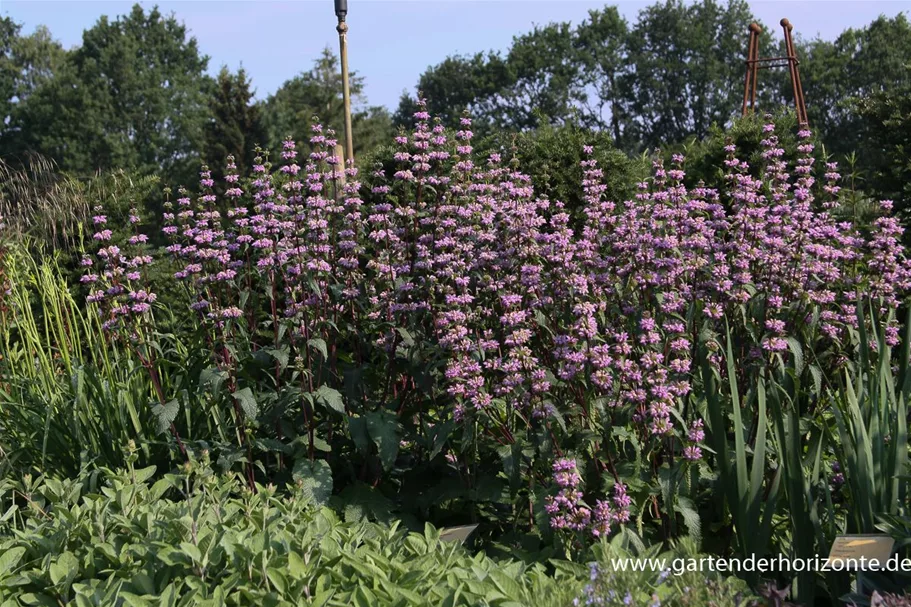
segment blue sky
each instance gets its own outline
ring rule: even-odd
[[[368,102],[395,107],[404,89],[412,93],[419,74],[448,55],[508,48],[512,37],[532,29],[533,25],[557,21],[581,22],[590,9],[604,7],[605,1],[577,0],[349,0],[349,53],[351,68],[365,77]],[[202,52],[210,56],[209,70],[215,74],[223,64],[234,70],[242,64],[252,78],[259,98],[264,98],[297,73],[308,69],[326,44],[337,50],[333,0],[246,0],[165,0],[140,3],[149,9],[157,3],[164,13],[174,12],[197,39]],[[766,24],[776,26],[781,17],[789,17],[799,36],[831,39],[847,27],[863,26],[881,14],[892,16],[911,10],[911,0],[757,0],[750,3],[754,13]],[[129,12],[133,0],[0,0],[0,13],[24,24],[26,34],[42,23],[68,48],[80,44],[83,30],[91,26],[101,15],[113,16]],[[623,0],[615,3],[630,22],[649,1]]]

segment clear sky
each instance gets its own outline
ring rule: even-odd
[[[590,9],[603,7],[606,2],[587,0],[349,0],[349,57],[351,68],[366,78],[367,101],[394,109],[403,90],[413,93],[418,77],[426,68],[449,55],[508,48],[512,37],[532,29],[533,25],[559,21],[580,22]],[[157,2],[139,2],[148,9],[157,4],[164,13],[174,12],[197,39],[202,52],[210,56],[209,71],[215,74],[223,64],[234,70],[242,64],[252,78],[259,98],[265,97],[294,75],[309,68],[326,44],[337,50],[333,0],[164,0]],[[781,17],[788,17],[801,37],[832,39],[845,28],[863,26],[882,14],[889,16],[911,11],[911,0],[751,0],[752,12],[768,26],[776,26]],[[115,16],[129,11],[133,0],[0,0],[0,13],[24,24],[26,34],[42,23],[68,48],[80,44],[83,30],[91,26],[101,15]],[[638,12],[652,1],[622,0],[616,3],[627,20],[634,21]]]

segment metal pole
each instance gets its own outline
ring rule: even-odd
[[[345,116],[346,160],[350,161],[354,161],[350,93],[347,48],[347,34],[348,28],[345,18],[345,13],[337,11],[338,20],[339,18],[337,29],[339,36],[340,52],[343,86],[343,99]]]
[[[758,85],[759,55],[759,46],[761,29],[757,23],[751,24],[751,32],[753,35],[753,49],[752,53],[753,57],[752,72],[750,109],[755,112],[756,108],[757,90]]]
[[[761,27],[756,23],[751,23],[749,27],[749,36],[744,93],[742,111],[742,115],[746,116],[749,111],[754,111],[755,107],[759,58],[758,50]]]
[[[754,32],[751,24],[750,29],[746,65],[745,80],[742,111],[742,115],[746,117],[748,106],[748,100],[750,88],[750,83],[752,74],[753,58],[753,44]]]
[[[799,62],[796,55],[796,50],[793,42],[792,33],[793,26],[788,19],[782,19],[781,24],[784,30],[787,53],[795,99],[795,103],[799,125],[804,127],[808,123],[802,86],[799,73]]]

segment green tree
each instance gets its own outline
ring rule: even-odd
[[[233,156],[239,171],[243,174],[252,166],[256,146],[268,144],[261,116],[261,106],[253,101],[254,92],[251,88],[251,82],[243,68],[233,74],[224,66],[217,76],[213,92],[209,100],[209,108],[211,115],[205,127],[205,160],[218,178],[222,174],[226,159],[229,155]]]
[[[610,133],[617,143],[630,151],[707,134],[712,124],[727,124],[739,109],[744,75],[743,60],[747,28],[754,19],[745,0],[731,0],[726,4],[705,0],[691,4],[678,0],[668,0],[643,9],[631,29],[614,6],[588,13],[590,17],[574,28],[566,23],[550,24],[515,38],[507,54],[480,53],[472,57],[451,57],[422,74],[416,87],[428,100],[428,110],[453,127],[464,108],[469,110],[476,122],[476,131],[483,134],[489,125],[512,130],[532,129],[542,124],[560,125],[571,122]],[[404,96],[395,118],[398,123],[407,124],[414,109],[412,100]],[[771,47],[771,35],[765,31],[762,41],[765,48]]]
[[[26,150],[22,145],[22,125],[20,117],[21,110],[35,91],[52,80],[66,59],[66,53],[45,27],[41,26],[30,36],[20,36],[21,26],[8,18],[2,18],[0,22],[0,155],[12,162],[23,162],[22,153]]]
[[[489,129],[494,118],[489,115],[489,102],[485,108],[484,102],[495,98],[507,88],[512,80],[506,61],[499,53],[476,53],[472,56],[449,56],[438,65],[429,67],[420,77],[415,91],[426,98],[428,111],[448,127],[456,128],[463,112],[468,109],[472,114],[475,132],[483,132]],[[398,108],[393,118],[394,124],[409,126],[413,123],[413,114],[417,109],[414,96],[406,93],[402,97]]]
[[[19,149],[39,152],[55,160],[63,170],[84,174],[115,167],[131,168],[143,173],[160,172],[172,179],[186,179],[196,170],[203,141],[203,129],[208,113],[205,94],[210,82],[205,73],[208,58],[200,54],[194,38],[188,38],[186,28],[173,16],[165,17],[156,8],[146,13],[137,3],[129,14],[112,21],[103,16],[91,29],[84,32],[82,46],[68,53],[52,77],[35,89],[13,114],[9,130],[19,134],[17,145]]]
[[[2,17],[0,21],[0,124],[6,124],[14,101],[18,70],[15,64],[13,45],[18,38],[21,26],[7,17]]]
[[[573,43],[573,31],[569,23],[556,23],[537,28],[528,33],[514,37],[512,44],[505,56],[497,52],[479,53],[472,56],[450,56],[438,65],[429,67],[420,77],[415,91],[427,100],[427,110],[446,126],[456,128],[464,110],[469,110],[474,122],[473,129],[478,134],[489,134],[496,128],[516,131],[534,128],[542,124],[563,124],[577,116],[579,103],[584,96],[578,52]],[[414,96],[404,94],[393,120],[398,125],[410,126],[416,109]]]
[[[627,70],[626,50],[629,26],[614,5],[603,9],[590,11],[589,18],[580,24],[575,33],[574,42],[582,68],[580,72],[581,84],[585,93],[581,103],[582,108],[581,117],[582,123],[590,128],[609,131],[618,146],[624,141],[629,119],[628,105],[626,101],[623,75]]]
[[[582,69],[573,40],[573,31],[569,23],[556,23],[536,28],[531,32],[514,38],[507,57],[509,82],[499,97],[487,100],[487,111],[498,119],[499,126],[516,130],[523,130],[538,127],[542,120],[547,124],[563,124],[573,119],[578,112],[577,107],[583,96],[580,80]]]
[[[740,107],[744,73],[743,61],[748,25],[755,20],[745,0],[731,0],[725,5],[709,0],[688,4],[680,0],[668,0],[641,10],[637,23],[630,33],[628,47],[630,70],[625,79],[628,110],[632,118],[630,128],[640,147],[650,148],[669,142],[680,142],[691,136],[704,137],[713,124],[727,124]]]
[[[282,140],[289,136],[298,141],[308,141],[312,134],[310,128],[316,117],[325,126],[335,129],[339,143],[344,143],[344,108],[342,92],[342,80],[338,57],[327,47],[309,72],[305,72],[284,83],[264,104],[263,113],[270,149],[274,151],[280,149]],[[364,78],[352,72],[349,77],[352,106],[353,139],[355,148],[355,155],[359,155],[381,143],[385,143],[392,133],[391,118],[389,111],[380,106],[367,106],[364,94]]]
[[[869,119],[857,113],[857,101],[884,93],[905,90],[911,83],[911,75],[906,65],[911,61],[911,24],[903,13],[893,18],[881,16],[865,27],[847,29],[832,42],[816,39],[801,45],[801,74],[811,128],[819,132],[829,151],[840,156],[865,147],[863,139],[866,135],[864,123]]]
[[[911,216],[911,84],[902,88],[876,92],[855,101],[853,105],[859,122],[857,136],[864,142],[857,155],[858,167],[864,175],[866,188],[880,199],[893,200],[896,209],[906,223]],[[903,67],[906,72],[911,70],[911,62]],[[911,233],[906,229],[906,240]]]

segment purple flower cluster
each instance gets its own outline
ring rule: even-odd
[[[584,503],[581,489],[582,479],[578,472],[575,460],[562,458],[555,461],[553,465],[553,482],[559,489],[557,494],[546,498],[545,510],[550,516],[551,527],[556,530],[590,533],[594,538],[605,537],[610,534],[611,526],[628,522],[630,517],[629,507],[632,499],[627,495],[625,485],[618,483],[614,484],[613,497],[609,500],[596,500],[594,508],[590,508]]]
[[[94,256],[84,255],[80,263],[85,271],[80,281],[90,288],[87,302],[96,306],[101,316],[103,329],[130,339],[135,339],[140,325],[150,314],[157,295],[149,290],[143,271],[153,260],[146,250],[147,236],[139,232],[139,221],[138,212],[134,207],[129,210],[129,223],[133,233],[119,246],[114,242],[113,233],[107,226],[108,220],[101,207],[95,207],[92,222],[95,228],[93,239],[100,245]]]
[[[700,419],[693,422],[686,436],[685,445],[683,452],[684,458],[689,461],[699,461],[702,457],[702,449],[698,444],[705,440],[704,422]]]
[[[195,298],[188,305],[203,318],[213,322],[218,326],[223,326],[225,320],[242,316],[235,313],[238,294],[235,279],[243,262],[235,256],[239,246],[236,235],[228,232],[223,226],[221,213],[216,204],[217,198],[213,190],[214,182],[208,167],[203,166],[200,175],[199,185],[201,193],[194,204],[188,191],[182,188],[178,190],[176,205],[169,201],[165,201],[164,225],[163,231],[172,243],[166,249],[178,263],[178,270],[173,274],[176,279],[187,282]],[[233,186],[236,181],[234,159],[229,158],[226,173],[226,181]],[[234,195],[236,188],[226,188],[226,198]],[[240,224],[245,225],[241,217]]]

